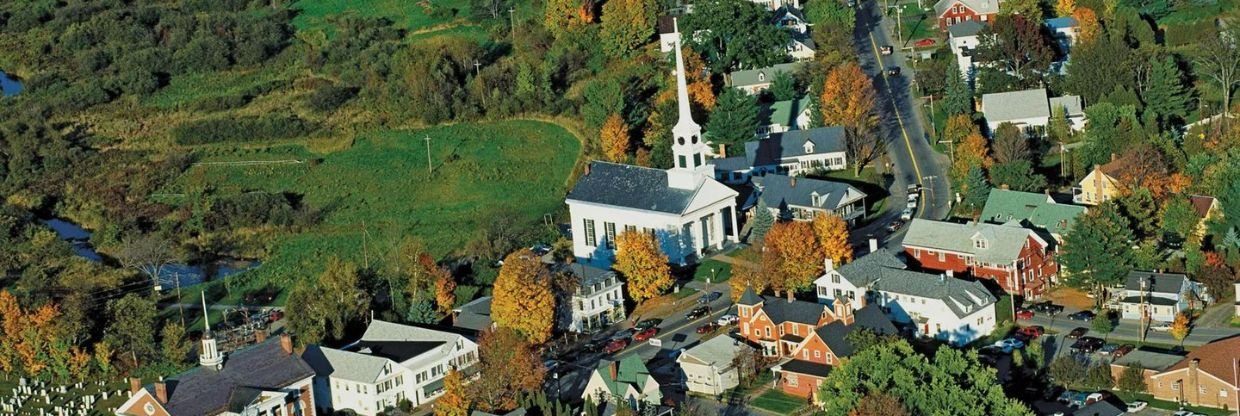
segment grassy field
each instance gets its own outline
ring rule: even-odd
[[[362,133],[349,148],[318,157],[296,144],[253,150],[204,150],[202,156],[205,161],[302,160],[306,163],[250,166],[208,165],[192,167],[168,193],[176,193],[195,186],[209,185],[225,192],[268,191],[300,194],[305,205],[322,213],[322,222],[306,229],[276,238],[270,245],[272,253],[263,266],[248,274],[258,275],[258,281],[284,282],[291,278],[316,273],[328,257],[335,256],[360,265],[381,256],[407,234],[422,237],[438,257],[467,243],[494,215],[511,215],[518,224],[537,223],[544,214],[551,214],[562,208],[567,177],[577,159],[581,144],[572,135],[554,124],[532,121],[511,121],[443,126],[418,131],[406,130]],[[426,137],[431,137],[431,174],[427,173]]]
[[[806,399],[786,394],[773,389],[765,392],[752,400],[749,404],[754,407],[779,414],[789,414],[802,407],[806,406],[808,402]]]
[[[711,278],[711,283],[721,283],[727,281],[731,275],[731,264],[712,259],[707,259],[699,264],[695,270],[694,276],[694,280],[705,282],[707,278]]]
[[[301,12],[293,20],[293,25],[300,31],[322,31],[329,37],[333,35],[333,29],[328,20],[329,16],[352,14],[364,17],[372,17],[387,18],[393,21],[397,27],[411,32],[450,22],[457,17],[468,13],[468,2],[456,0],[424,0],[420,1],[402,0],[371,0],[364,2],[345,0],[300,0],[292,6]]]

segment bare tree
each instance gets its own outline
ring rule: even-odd
[[[878,158],[885,150],[885,141],[868,122],[857,126],[844,126],[845,140],[845,150],[848,158],[848,162],[852,164],[855,176],[859,176],[864,167]]]
[[[1194,63],[1198,73],[1209,80],[1221,89],[1223,94],[1223,122],[1225,126],[1228,122],[1227,117],[1230,111],[1230,102],[1233,89],[1240,84],[1240,47],[1236,44],[1237,36],[1235,30],[1228,27],[1222,28],[1218,36],[1211,37],[1201,44],[1195,54]]]
[[[149,277],[157,289],[160,287],[160,278],[163,269],[173,261],[173,253],[171,244],[167,239],[154,235],[149,234],[134,238],[122,240],[122,247],[117,258],[124,267],[134,269]]]

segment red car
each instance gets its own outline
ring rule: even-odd
[[[1045,333],[1043,326],[1029,326],[1022,328],[1017,332],[1026,336],[1031,339],[1037,338]]]
[[[712,322],[713,323],[708,323],[698,327],[695,331],[699,334],[706,334],[714,331],[719,327],[717,324]]]
[[[1016,312],[1016,318],[1019,320],[1029,320],[1033,318],[1035,314],[1032,310],[1025,309],[1021,309]]]
[[[644,342],[654,337],[658,332],[658,328],[649,328],[639,332],[634,335],[633,338],[635,342]]]
[[[617,352],[627,347],[628,342],[624,339],[615,339],[608,343],[604,348],[603,352],[609,354]]]

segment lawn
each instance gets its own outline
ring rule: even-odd
[[[215,72],[203,72],[172,77],[166,87],[141,100],[143,105],[160,109],[172,109],[204,99],[209,98],[239,95],[268,82],[290,79],[302,65],[294,60],[301,59],[295,48],[289,48],[272,62],[258,67]]]
[[[912,46],[914,41],[927,38],[937,38],[938,36],[933,27],[934,20],[924,11],[915,4],[903,4],[901,7],[900,23],[901,39],[903,42],[899,47],[905,47]]]
[[[715,259],[708,259],[697,265],[694,275],[694,280],[698,281],[705,282],[707,278],[711,278],[711,283],[721,283],[726,281],[730,278],[732,265]]]
[[[773,389],[765,392],[753,399],[748,405],[778,414],[789,414],[804,406],[808,403],[806,399],[786,394]]]
[[[301,0],[294,3],[293,8],[301,12],[291,22],[299,31],[322,31],[329,37],[333,35],[334,30],[327,17],[352,14],[364,17],[386,18],[392,20],[397,28],[413,32],[449,22],[468,13],[468,2],[456,0],[371,0],[363,2],[348,0]]]
[[[421,130],[393,130],[363,133],[346,149],[323,155],[314,155],[300,145],[286,145],[257,150],[202,149],[202,160],[225,161],[298,159],[306,163],[250,166],[216,165],[196,166],[185,173],[168,193],[177,193],[206,184],[225,192],[263,191],[296,193],[307,207],[321,213],[321,221],[303,230],[279,235],[267,244],[271,253],[249,277],[283,286],[285,281],[316,273],[328,257],[336,256],[359,265],[380,258],[406,235],[420,236],[438,258],[470,241],[492,219],[502,215],[517,224],[536,224],[546,215],[562,210],[565,187],[580,150],[579,141],[561,127],[537,121],[509,121],[491,123],[450,125]],[[424,137],[430,137],[432,174],[427,173],[427,147]]]

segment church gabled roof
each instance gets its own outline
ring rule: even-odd
[[[763,302],[762,298],[758,296],[752,288],[747,286],[741,297],[739,299],[737,303],[739,305],[743,305],[750,306],[758,304]]]
[[[691,189],[676,188],[669,185],[668,171],[631,165],[625,165],[599,161],[591,161],[588,173],[580,178],[566,199],[570,201],[577,201],[673,214],[680,214],[704,203],[712,203],[725,198],[735,198],[736,192],[718,183],[712,178],[702,177],[695,188]]]

